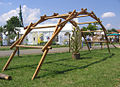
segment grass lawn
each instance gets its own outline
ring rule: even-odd
[[[111,48],[112,54],[108,54],[108,53],[107,49],[101,50],[92,50],[91,54],[87,51],[81,51],[81,59],[77,60],[73,60],[71,57],[71,53],[64,53],[48,54],[38,75],[36,79],[32,81],[31,79],[34,72],[40,59],[40,56],[42,55],[29,55],[21,56],[20,58],[16,57],[15,57],[6,71],[2,72],[0,70],[0,73],[4,73],[12,76],[12,80],[9,81],[0,79],[0,87],[120,87],[120,49]],[[0,69],[2,70],[3,65],[6,63],[7,59],[8,58],[0,58]]]

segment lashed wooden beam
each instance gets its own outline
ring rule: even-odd
[[[34,80],[34,79],[37,75],[40,69],[45,58],[49,50],[50,49],[45,49],[45,50],[42,56],[36,69],[33,75],[32,80]]]
[[[77,16],[77,18],[84,17],[88,17],[90,15],[80,15],[82,16]]]
[[[77,15],[76,10],[75,10],[68,16],[69,17],[65,19],[67,20],[62,22],[58,25],[61,26],[59,25],[64,25],[64,23],[65,23],[76,17],[78,14]]]
[[[83,32],[103,32],[103,30],[96,30],[94,31],[80,31]]]
[[[32,46],[20,45],[16,45],[16,47],[26,48],[30,48],[41,49],[44,47],[42,46]],[[52,47],[48,46],[48,49],[52,49]]]
[[[60,23],[59,24],[60,27],[59,28],[51,38],[45,45],[42,49],[43,52],[49,45],[53,40],[55,37],[57,35],[69,20],[72,19],[72,17],[74,18],[74,16],[77,16],[75,15],[73,16],[74,13],[77,11],[75,10],[68,16],[68,18],[64,21]],[[72,16],[72,17],[71,16]]]
[[[2,70],[3,72],[6,68],[7,70],[7,68],[9,65],[14,56],[18,49],[18,46],[14,51],[9,58],[7,62],[4,66]],[[27,29],[25,33],[21,38],[18,43],[19,44],[21,44],[24,38],[29,31],[29,30],[32,25],[32,24],[31,22]],[[15,46],[15,45],[14,44],[14,46]]]
[[[52,28],[57,26],[54,25],[49,25],[51,26],[47,26],[35,27],[31,27],[31,29],[36,29],[47,28]]]
[[[18,40],[14,42],[10,47],[11,50],[14,46],[15,48],[15,45],[19,43],[23,36],[25,37],[31,30],[30,28],[33,24],[32,22],[27,28],[27,29],[24,35],[22,36],[18,39],[16,39]]]
[[[111,53],[110,50],[108,37],[107,39],[107,33],[106,29],[101,22],[99,18],[97,18],[97,17],[93,11],[91,13],[94,15],[90,17],[92,17],[98,21],[104,32],[105,36],[105,38],[107,42],[106,45],[107,43],[108,52]]]
[[[91,22],[87,22],[77,23],[78,25],[87,24],[94,23],[98,23],[98,21],[95,21]]]

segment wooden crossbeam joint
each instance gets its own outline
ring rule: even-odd
[[[32,46],[20,45],[16,45],[16,47],[26,48],[30,48],[41,49],[44,47],[42,46]],[[48,46],[48,49],[52,49],[52,47]]]

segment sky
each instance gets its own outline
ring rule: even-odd
[[[116,29],[120,29],[120,0],[0,0],[0,26],[1,26],[5,25],[7,20],[9,20],[10,17],[14,16],[18,16],[19,11],[19,7],[21,4],[22,8],[23,18],[24,25],[28,25],[31,22],[36,22],[40,17],[41,16],[45,14],[48,16],[53,15],[53,13],[55,13],[64,14],[74,10],[75,8],[77,12],[78,11],[81,11],[81,8],[87,8],[88,10],[88,12],[94,11],[98,18],[100,18],[104,26],[108,29],[114,28]],[[79,22],[83,22],[96,21],[92,19],[88,17],[89,18],[83,18],[75,19]],[[51,20],[44,23],[57,23],[57,19],[55,19]]]

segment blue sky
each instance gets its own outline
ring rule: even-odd
[[[55,12],[61,14],[68,13],[66,12],[73,11],[73,9],[75,9],[80,12],[81,8],[87,8],[89,12],[94,11],[94,12],[102,21],[104,25],[107,29],[113,28],[120,29],[120,0],[0,0],[0,25],[4,25],[6,20],[7,20],[12,16],[18,15],[19,10],[19,6],[20,4],[22,5],[24,21],[25,25],[27,25],[30,21],[34,22],[40,19],[39,18],[39,17],[45,14],[47,15],[51,15]],[[79,19],[79,22],[88,21],[90,20],[87,18],[82,18],[84,19]],[[55,21],[54,19],[53,21]]]

